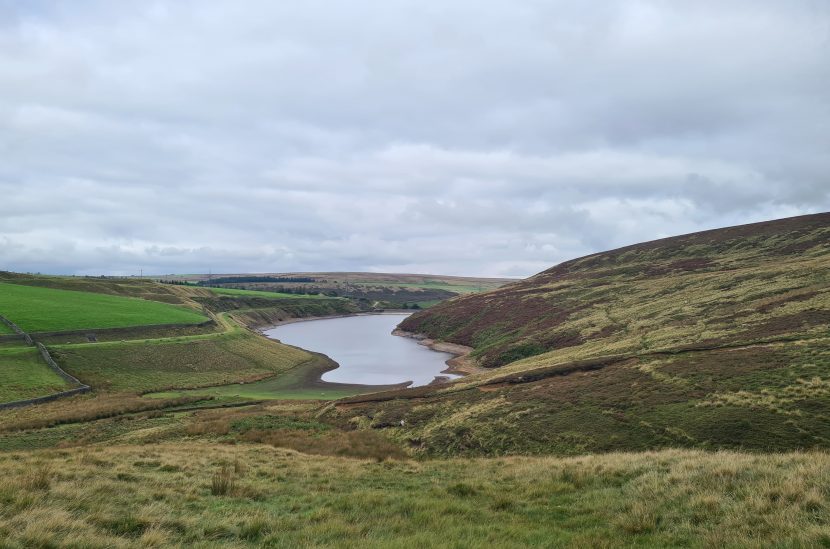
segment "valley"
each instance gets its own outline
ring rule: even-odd
[[[522,281],[482,288],[444,277],[361,279],[357,273],[335,279],[341,289],[369,284],[376,288],[440,286],[456,295],[401,319],[400,329],[449,348],[471,348],[468,375],[449,382],[412,387],[327,383],[320,378],[337,366],[313,344],[292,347],[261,335],[264,328],[297,319],[365,314],[360,298],[249,287],[260,282],[203,285],[137,278],[66,277],[0,273],[0,313],[46,349],[61,369],[90,387],[89,392],[33,405],[0,409],[0,470],[9,480],[1,490],[0,535],[8,547],[68,545],[120,547],[163,545],[238,546],[342,545],[340,539],[357,536],[368,546],[550,545],[571,546],[761,545],[814,546],[830,540],[826,453],[830,437],[830,215],[822,214],[675,237],[572,260]],[[0,337],[0,400],[4,403],[50,395],[70,387],[20,335],[6,325]]]

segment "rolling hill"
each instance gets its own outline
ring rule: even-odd
[[[631,246],[568,261],[523,281],[488,292],[456,298],[407,318],[400,328],[435,339],[473,347],[471,356],[487,370],[445,387],[433,387],[348,399],[329,413],[353,424],[382,428],[420,451],[433,454],[574,453],[671,447],[783,449],[830,447],[830,214],[825,213],[696,233]]]
[[[90,393],[27,407],[0,410],[1,544],[11,547],[84,546],[354,546],[591,546],[614,547],[647,546],[826,546],[830,540],[827,472],[830,441],[830,352],[828,326],[830,216],[824,214],[707,232],[633,246],[564,263],[529,279],[482,294],[461,296],[410,317],[402,325],[413,333],[468,346],[480,372],[448,384],[360,395],[366,388],[327,389],[313,382],[328,366],[323,357],[264,338],[248,328],[292,317],[343,314],[358,311],[350,299],[157,283],[148,280],[29,276],[0,272],[0,291],[13,285],[15,295],[51,295],[79,300],[79,312],[99,326],[110,324],[110,304],[128,305],[139,313],[127,326],[96,329],[94,342],[70,323],[64,333],[36,334],[61,366],[93,387]],[[7,333],[0,337],[0,401],[37,396],[63,389],[32,346]],[[209,323],[141,325],[151,313],[164,322],[183,312],[209,315]],[[8,298],[0,312],[23,322],[38,308]]]

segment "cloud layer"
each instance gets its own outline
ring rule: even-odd
[[[744,1],[522,2],[494,1],[305,3],[182,1],[162,2],[0,2],[0,269],[88,274],[248,271],[354,270],[524,276],[578,255],[684,232],[830,209],[830,8],[820,1]]]

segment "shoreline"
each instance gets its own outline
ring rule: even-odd
[[[475,360],[471,355],[474,349],[467,346],[447,342],[437,341],[428,337],[424,334],[420,334],[403,330],[397,328],[391,333],[394,335],[408,338],[416,340],[419,344],[438,352],[442,352],[454,355],[454,357],[446,361],[448,368],[442,371],[441,373],[465,376],[487,371],[477,365]]]

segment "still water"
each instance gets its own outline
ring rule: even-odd
[[[445,362],[453,355],[434,351],[409,338],[390,335],[395,328],[407,315],[403,314],[380,314],[305,321],[279,326],[265,332],[267,336],[301,348],[325,354],[339,364],[339,368],[323,374],[322,380],[329,382],[380,385],[395,384],[412,380],[412,386],[427,385],[437,376],[458,377],[440,373],[447,368]]]

